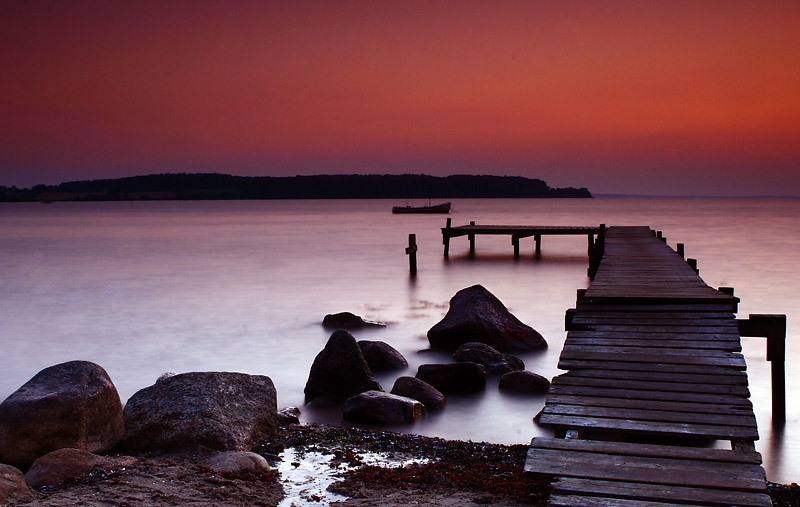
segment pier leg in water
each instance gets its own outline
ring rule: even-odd
[[[416,243],[416,234],[409,234],[408,242],[408,246],[405,250],[406,254],[409,255],[409,261],[410,273],[413,277],[417,272],[417,266],[416,253],[418,250]]]
[[[534,235],[535,247],[535,255],[537,258],[541,256],[541,236],[542,235],[538,234]]]
[[[445,260],[449,258],[450,233],[451,225],[451,218],[447,218],[445,230],[443,232],[444,256]]]
[[[515,260],[519,260],[520,255],[519,250],[519,242],[520,238],[516,235],[512,235],[512,243],[514,250],[514,258]]]
[[[470,245],[470,250],[469,254],[470,258],[474,258],[475,254],[475,234],[468,234],[468,237]],[[473,226],[475,225],[475,221],[470,221],[470,225]]]

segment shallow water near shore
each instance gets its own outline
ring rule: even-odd
[[[427,351],[426,331],[445,314],[449,298],[460,289],[478,283],[490,290],[520,319],[536,328],[550,343],[549,350],[521,355],[528,369],[549,377],[559,374],[556,364],[564,338],[564,311],[574,305],[576,289],[587,287],[586,237],[544,237],[542,257],[534,259],[532,238],[521,240],[522,258],[515,262],[508,237],[478,237],[476,259],[468,259],[466,238],[452,239],[450,261],[443,261],[440,229],[446,220],[444,215],[391,215],[392,201],[244,201],[0,204],[0,272],[2,300],[0,307],[0,399],[4,398],[44,367],[75,359],[92,360],[107,369],[124,400],[166,371],[238,371],[271,376],[279,392],[279,406],[299,405],[303,420],[342,424],[340,410],[304,408],[302,392],[311,363],[331,333],[320,325],[323,315],[346,310],[390,325],[354,333],[357,339],[384,340],[402,352],[410,362],[407,370],[377,376],[386,391],[398,375],[414,375],[419,364],[450,360],[444,355]],[[711,286],[733,286],[741,300],[739,318],[752,313],[784,313],[788,315],[787,378],[788,421],[783,431],[773,431],[770,420],[770,379],[763,338],[742,339],[761,439],[757,444],[770,480],[783,483],[800,481],[800,440],[796,435],[800,419],[799,394],[791,374],[800,364],[800,345],[795,331],[800,299],[792,281],[800,261],[800,199],[586,199],[454,200],[450,217],[455,225],[469,223],[565,225],[648,225],[663,232],[671,246],[684,242],[688,257],[698,258],[701,277]],[[504,396],[497,389],[497,379],[490,379],[486,391],[474,396],[451,396],[445,411],[397,430],[455,439],[524,444],[534,436],[550,434],[532,423],[545,397]],[[419,274],[411,279],[405,250],[409,233],[417,234]]]

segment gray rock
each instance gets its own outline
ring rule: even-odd
[[[10,465],[4,464],[0,464],[0,505],[4,505],[7,503],[27,501],[31,499],[32,493],[26,483],[24,476],[20,470]]]
[[[437,364],[424,364],[419,366],[416,377],[432,386],[443,393],[466,392],[478,391],[485,388],[486,378],[486,373],[484,367],[476,363],[468,362],[459,362],[461,363]]]
[[[206,465],[215,472],[225,474],[260,473],[270,471],[271,467],[265,458],[258,454],[247,451],[226,451],[214,455],[206,461]]]
[[[373,372],[392,371],[406,368],[408,363],[401,353],[383,341],[375,341],[361,340],[357,342],[368,365]]]
[[[104,452],[114,447],[123,435],[122,405],[117,390],[105,370],[94,363],[83,361],[71,361],[46,368],[37,374],[0,404],[0,461],[25,469],[38,458],[56,449],[67,447],[85,449],[91,452]]]
[[[36,460],[25,475],[25,481],[29,487],[36,489],[46,486],[53,486],[76,478],[93,470],[101,464],[100,457],[88,451],[81,449],[64,448],[49,453]]]
[[[418,400],[379,391],[368,391],[347,399],[344,405],[344,418],[350,421],[383,424],[396,424],[413,421],[424,415],[425,411],[424,407]]]
[[[408,376],[400,376],[395,382],[391,392],[393,394],[410,398],[420,401],[425,407],[428,412],[444,409],[446,403],[446,397],[434,387],[427,383],[417,378]]]
[[[278,422],[280,426],[286,426],[294,424],[299,424],[301,412],[299,408],[294,406],[290,406],[282,409],[278,412]]]
[[[501,391],[527,394],[542,394],[547,393],[551,382],[545,377],[529,371],[514,371],[504,374],[499,381],[499,388]]]
[[[322,323],[324,327],[332,329],[358,330],[367,327],[386,327],[383,323],[366,320],[361,317],[349,312],[341,312],[334,314],[329,314],[324,317]]]
[[[453,349],[467,342],[479,342],[487,344],[502,352],[547,348],[547,343],[539,333],[529,326],[521,322],[507,310],[500,300],[479,284],[460,290],[450,301],[450,307],[444,318],[426,333],[432,348]]]
[[[347,399],[363,392],[373,390],[382,391],[381,386],[372,374],[354,337],[345,330],[337,330],[330,337],[324,348],[316,357],[312,365],[304,391],[307,402],[319,397],[323,398],[338,404],[344,403]]]
[[[502,374],[507,372],[524,370],[524,363],[518,358],[512,355],[503,354],[487,344],[476,342],[469,342],[462,345],[454,352],[453,357],[457,362],[474,362],[484,366],[488,374]]]
[[[122,446],[130,449],[145,450],[168,450],[191,449],[201,445],[216,450],[247,450],[276,435],[278,423],[275,388],[270,378],[265,376],[223,372],[194,372],[180,374],[160,380],[154,385],[139,391],[130,398],[124,409],[125,433]]]

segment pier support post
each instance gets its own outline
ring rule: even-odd
[[[604,223],[600,223],[599,232],[597,239],[599,250],[599,254],[600,256],[604,255],[604,250],[605,238],[606,226]]]
[[[445,227],[442,231],[443,235],[444,253],[444,258],[447,259],[449,258],[450,233],[451,225],[451,218],[447,218]]]
[[[411,276],[416,275],[417,271],[417,266],[416,253],[418,250],[416,243],[416,234],[409,234],[408,241],[408,246],[405,250],[406,254],[409,255],[409,266]]]
[[[468,237],[470,245],[470,250],[469,254],[470,258],[474,258],[475,254],[475,235],[474,233],[472,234],[468,234]],[[470,225],[473,226],[475,225],[475,221],[470,221]]]
[[[699,275],[699,270],[697,266],[697,259],[691,258],[687,258],[686,260],[690,267]]]
[[[740,336],[755,336],[767,338],[767,347],[766,358],[771,364],[772,410],[772,420],[774,426],[784,426],[786,421],[785,367],[786,329],[786,315],[770,314],[750,314],[748,319],[736,319]]]
[[[541,256],[541,246],[542,238],[541,234],[536,234],[535,236],[534,234],[535,248],[535,255],[537,258]]]
[[[682,258],[686,257],[685,256],[685,245],[682,243],[677,243],[677,254]]]
[[[520,237],[517,235],[512,235],[512,243],[514,250],[514,258],[515,260],[519,260],[520,254],[520,249],[519,245]]]

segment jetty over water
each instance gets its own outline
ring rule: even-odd
[[[602,255],[590,288],[579,292],[576,308],[567,312],[566,325],[568,333],[558,367],[567,372],[554,378],[538,420],[541,425],[555,429],[555,438],[533,438],[524,471],[555,476],[549,506],[648,506],[704,505],[771,506],[760,456],[755,450],[758,431],[749,392],[745,361],[741,351],[740,329],[751,330],[751,321],[737,321],[734,315],[738,302],[732,291],[712,289],[700,278],[695,264],[685,261],[681,247],[677,253],[647,227],[610,227],[597,233],[603,240]],[[782,351],[773,353],[773,360],[783,360]]]

